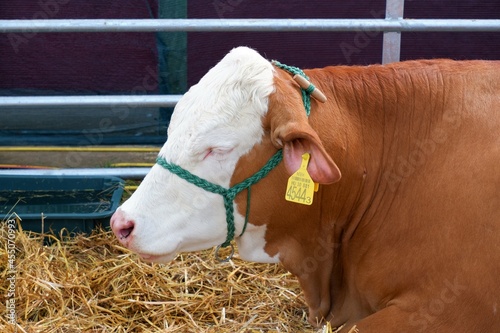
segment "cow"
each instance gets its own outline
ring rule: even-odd
[[[179,253],[207,249],[220,244],[227,246],[234,237],[242,260],[280,264],[296,276],[303,290],[311,324],[330,323],[342,332],[376,333],[383,332],[500,332],[500,61],[418,60],[371,66],[333,66],[317,69],[303,70],[267,60],[251,48],[239,47],[232,50],[180,99],[173,112],[168,130],[168,138],[158,155],[158,160],[133,195],[118,208],[111,220],[111,227],[119,241],[146,261],[167,263]],[[294,79],[295,74],[308,81],[305,88]],[[311,98],[313,91],[322,92],[323,98]],[[296,177],[291,188],[287,188],[291,177]]]

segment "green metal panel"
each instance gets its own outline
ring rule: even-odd
[[[158,57],[159,75],[159,92],[162,94],[183,94],[187,89],[187,32],[157,32]],[[158,18],[187,18],[187,0],[158,0]],[[160,133],[163,127],[168,126],[169,121],[174,108],[160,108]]]
[[[187,88],[187,63],[186,58],[187,36],[187,32],[157,32],[158,44],[160,93],[177,94],[183,94]],[[187,18],[187,0],[159,0],[159,18]]]

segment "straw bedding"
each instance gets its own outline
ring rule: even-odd
[[[0,270],[2,281],[0,285],[0,332],[7,332],[333,332],[329,325],[317,330],[308,324],[306,318],[307,307],[296,279],[279,265],[272,265],[249,263],[238,259],[237,255],[228,263],[217,263],[211,250],[181,255],[171,263],[164,265],[146,263],[120,245],[111,232],[100,230],[89,236],[80,235],[74,238],[62,237],[62,241],[52,238],[52,246],[43,245],[42,235],[19,230],[16,234],[16,301],[17,328],[9,324],[6,317],[7,273],[5,269],[7,265],[6,226],[0,227]]]

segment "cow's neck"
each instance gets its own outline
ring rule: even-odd
[[[359,305],[365,301],[359,299],[352,284],[358,283],[356,275],[356,260],[363,257],[363,251],[370,251],[356,240],[367,238],[358,237],[353,241],[360,230],[366,235],[375,235],[380,223],[384,223],[386,214],[397,199],[401,185],[411,181],[418,181],[418,176],[402,178],[395,168],[402,167],[402,156],[408,159],[408,153],[415,149],[415,142],[424,142],[426,133],[430,132],[442,116],[427,106],[445,99],[443,91],[412,91],[410,81],[413,74],[401,73],[402,78],[394,78],[390,69],[375,73],[370,67],[348,68],[333,68],[306,72],[329,97],[327,104],[316,103],[312,108],[310,123],[318,132],[323,142],[342,172],[342,179],[338,183],[322,187],[321,193],[322,213],[309,227],[308,235],[313,235],[308,246],[302,246],[304,260],[310,262],[312,271],[313,265],[310,258],[317,258],[314,273],[304,274],[302,267],[294,272],[299,278],[309,304],[312,319],[316,316],[334,317],[333,323],[340,324],[344,321],[365,315],[368,310]],[[329,244],[330,254],[322,256],[317,244]],[[325,281],[332,282],[328,285],[322,285]],[[419,104],[415,101],[427,101]],[[426,73],[416,73],[422,76]]]
[[[283,189],[289,176],[283,167],[275,170],[273,174],[254,186],[249,230],[243,237],[252,237],[252,225],[257,233],[262,234],[265,254],[272,258],[278,257],[285,267],[298,277],[310,309],[310,318],[313,322],[315,317],[326,317],[339,324],[364,314],[357,295],[351,293],[349,286],[352,281],[352,267],[355,263],[349,262],[349,251],[354,251],[351,240],[363,224],[363,232],[369,232],[370,228],[378,228],[373,223],[366,227],[371,221],[383,221],[383,219],[370,219],[371,214],[382,214],[386,208],[377,204],[382,201],[391,203],[387,196],[396,195],[397,191],[392,191],[385,172],[387,166],[396,162],[400,147],[407,148],[399,142],[392,142],[402,124],[412,124],[413,130],[425,132],[426,128],[421,127],[410,119],[411,115],[398,111],[408,109],[406,103],[411,103],[411,99],[398,100],[396,82],[386,84],[382,90],[380,83],[367,85],[382,78],[364,78],[366,68],[331,68],[333,69],[305,71],[311,79],[328,97],[328,103],[321,104],[313,100],[309,122],[318,133],[325,147],[342,172],[342,179],[338,183],[321,186],[314,200],[320,204],[311,210],[308,206],[286,203],[283,197]],[[237,168],[240,178],[250,174],[270,156],[275,148],[265,137],[263,142],[242,159]],[[237,200],[239,207],[245,207],[245,193]]]
[[[291,241],[282,241],[289,249],[279,249],[283,264],[298,277],[310,307],[311,321],[316,317],[327,317],[336,324],[365,315],[368,310],[358,305],[363,303],[350,284],[356,283],[351,253],[359,254],[363,245],[352,241],[359,229],[366,233],[378,228],[377,224],[385,220],[374,216],[382,216],[391,207],[385,205],[392,203],[398,191],[391,187],[400,185],[391,183],[390,167],[398,163],[398,156],[409,150],[409,143],[396,141],[406,136],[400,131],[405,131],[410,127],[416,136],[429,130],[428,125],[419,123],[411,113],[402,110],[422,111],[412,104],[411,96],[401,99],[397,80],[383,82],[391,75],[377,77],[366,68],[347,68],[306,71],[309,76],[329,97],[327,104],[313,103],[309,120],[342,172],[342,179],[338,183],[321,187],[318,197],[322,207],[314,214],[304,213],[302,217],[294,210],[290,219],[302,219],[306,227],[294,231],[288,230],[283,233],[297,241],[296,249],[290,248]],[[422,92],[422,99],[432,103],[433,92]],[[292,254],[287,258],[286,251]]]

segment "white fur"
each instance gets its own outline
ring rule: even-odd
[[[271,64],[252,49],[241,47],[233,50],[227,55],[181,98],[173,113],[168,131],[168,138],[159,155],[200,177],[228,188],[237,161],[262,139],[263,133],[261,120],[267,111],[268,97],[273,90],[273,69]],[[159,166],[155,165],[134,194],[119,209],[124,216],[135,221],[135,227],[130,237],[129,248],[144,255],[155,255],[155,261],[168,262],[179,252],[200,250],[224,243],[227,233],[226,215],[221,195],[211,193],[193,185]],[[265,229],[250,227],[242,238],[240,253],[242,257],[265,262],[276,262],[276,258],[269,257],[263,249]],[[241,233],[244,219],[235,208],[236,236]]]
[[[279,255],[277,254],[272,257],[263,250],[266,244],[265,237],[267,226],[265,225],[258,226],[254,226],[250,224],[245,232],[241,237],[237,239],[238,248],[240,256],[243,260],[265,263],[279,263]]]

